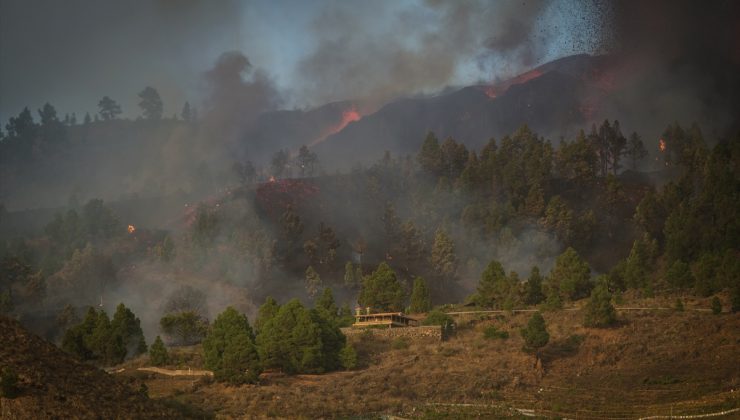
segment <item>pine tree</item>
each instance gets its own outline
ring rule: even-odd
[[[537,266],[533,266],[529,277],[526,284],[525,295],[525,303],[529,305],[536,305],[540,303],[545,300],[542,288],[542,284],[543,280],[538,267]]]
[[[431,253],[431,259],[432,269],[435,275],[439,277],[443,286],[451,284],[456,280],[458,264],[457,258],[455,252],[455,246],[452,240],[442,229],[438,229],[435,234],[435,238]]]
[[[588,296],[591,290],[590,273],[590,268],[587,264],[574,249],[569,247],[555,260],[555,265],[550,274],[548,280],[548,286],[553,290],[558,290],[561,299],[576,300]]]
[[[434,133],[429,132],[422,146],[417,159],[422,169],[423,170],[431,174],[437,175],[441,169],[442,161],[441,152],[439,142]]]
[[[528,321],[526,328],[522,328],[520,332],[525,342],[525,350],[533,350],[537,352],[549,342],[549,334],[547,330],[545,321],[541,314],[537,311]]]
[[[397,279],[396,274],[385,262],[379,264],[377,269],[369,276],[364,279],[362,289],[358,301],[361,305],[371,307],[377,310],[388,311],[398,311],[402,310],[405,297],[403,289]]]
[[[321,286],[321,279],[319,275],[313,267],[309,266],[306,270],[305,275],[305,287],[309,297],[313,299],[317,295],[319,290]]]
[[[323,291],[321,296],[316,300],[315,307],[325,318],[331,320],[335,321],[337,318],[339,309],[336,304],[333,295],[331,288],[327,287]]]
[[[278,304],[275,299],[268,295],[264,304],[259,308],[257,317],[254,323],[254,326],[257,333],[259,333],[265,324],[277,314],[280,308]]]
[[[506,275],[503,267],[500,262],[493,260],[488,265],[482,273],[477,290],[478,296],[478,304],[485,307],[491,307],[502,308],[504,303],[514,291],[513,285],[510,283],[510,279]]]
[[[585,311],[584,325],[588,327],[607,327],[613,325],[616,321],[616,312],[611,302],[611,295],[609,292],[605,276],[600,276],[600,280],[595,288],[592,290],[590,299],[586,306]]]
[[[122,113],[120,105],[118,103],[107,96],[105,96],[99,101],[98,106],[100,110],[99,115],[106,121],[116,119],[117,116]]]
[[[163,112],[163,103],[157,90],[148,86],[139,94],[140,101],[138,105],[142,108],[144,118],[150,120],[158,120],[162,118]]]
[[[169,355],[165,346],[159,335],[158,335],[154,342],[149,350],[150,362],[153,366],[163,366],[169,363]]]
[[[348,342],[342,349],[339,356],[341,361],[341,365],[347,370],[353,370],[357,366],[358,360],[358,356],[356,351],[353,346]]]
[[[242,383],[253,383],[257,381],[261,370],[253,333],[246,317],[232,307],[228,307],[215,320],[207,336],[203,341],[203,348],[206,367],[214,371],[214,377],[218,380],[237,384]]]
[[[347,287],[353,288],[357,286],[361,282],[361,278],[357,280],[355,274],[355,269],[352,262],[348,261],[345,265],[344,284]]]
[[[420,277],[416,277],[414,280],[412,292],[410,299],[409,313],[425,313],[431,310],[431,303],[429,291],[424,280]]]
[[[111,322],[111,326],[112,334],[120,336],[124,347],[131,350],[136,355],[140,354],[141,347],[141,340],[143,340],[143,332],[140,325],[140,321],[133,313],[130,309],[126,308],[124,304],[120,303],[117,307]]]

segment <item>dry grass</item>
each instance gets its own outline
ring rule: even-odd
[[[620,314],[622,321],[616,328],[600,330],[583,328],[581,312],[558,311],[544,313],[551,336],[550,344],[541,351],[541,360],[520,350],[523,343],[518,332],[530,314],[514,314],[469,320],[459,327],[457,335],[446,342],[425,344],[409,341],[407,347],[394,345],[392,341],[364,336],[352,337],[362,366],[358,371],[292,377],[279,374],[264,375],[260,386],[231,387],[221,384],[188,384],[174,381],[158,395],[173,395],[178,392],[191,403],[205,407],[225,418],[259,417],[314,418],[335,418],[383,413],[416,418],[456,418],[519,415],[510,411],[509,407],[537,409],[543,415],[564,415],[597,418],[600,413],[629,417],[659,413],[695,413],[738,405],[737,388],[740,382],[740,314],[714,316],[709,313],[688,311],[629,312]],[[492,325],[510,334],[508,339],[487,340],[483,338],[485,328]],[[151,389],[161,390],[153,379]],[[700,306],[701,301],[686,304]],[[459,405],[428,405],[433,403]]]

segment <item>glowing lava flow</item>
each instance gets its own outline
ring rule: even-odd
[[[493,99],[507,91],[512,85],[521,84],[536,78],[544,74],[539,70],[533,70],[522,74],[498,84],[485,87],[484,92],[489,98]]]
[[[362,118],[360,114],[357,110],[353,104],[349,109],[342,111],[342,118],[340,122],[326,129],[324,133],[323,132],[321,136],[309,143],[309,147],[315,146],[317,144],[325,140],[331,135],[335,134],[339,132],[345,128],[349,123],[358,121]]]

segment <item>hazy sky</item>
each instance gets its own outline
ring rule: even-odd
[[[603,49],[611,10],[603,1],[583,0],[542,1],[414,0],[386,0],[364,1],[300,0],[210,1],[188,0],[0,0],[0,120],[3,124],[27,105],[34,111],[49,100],[61,114],[76,112],[80,120],[85,111],[96,112],[98,100],[105,94],[121,103],[126,117],[138,116],[137,93],[149,85],[158,89],[165,103],[165,115],[179,112],[185,99],[197,105],[206,96],[203,75],[225,51],[239,51],[248,57],[254,69],[259,69],[280,93],[281,107],[304,107],[335,100],[365,98],[381,103],[399,95],[433,92],[451,85],[462,85],[509,76],[537,64],[574,53],[593,52]]]

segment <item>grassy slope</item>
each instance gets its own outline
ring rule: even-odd
[[[596,418],[605,415],[629,418],[650,414],[703,413],[740,405],[736,389],[740,383],[740,314],[715,314],[687,310],[693,306],[708,308],[708,299],[688,302],[686,312],[660,311],[620,313],[621,324],[612,329],[587,329],[582,326],[582,313],[564,311],[544,313],[551,336],[550,344],[541,352],[541,362],[537,363],[534,355],[523,353],[518,329],[526,323],[529,314],[510,314],[462,321],[457,336],[444,343],[411,344],[406,349],[394,349],[390,342],[358,338],[356,343],[364,365],[358,371],[288,377],[278,374],[264,375],[262,385],[235,387],[189,380],[169,381],[162,386],[163,379],[150,379],[159,396],[175,394],[192,404],[212,410],[223,416],[337,417],[373,413],[391,413],[407,417],[451,416],[455,417],[511,415],[510,407],[532,409],[543,415],[563,415]],[[485,340],[482,330],[491,324],[511,333],[507,340]],[[670,301],[633,301],[630,305],[671,306]],[[429,406],[428,403],[465,404],[449,406]]]

